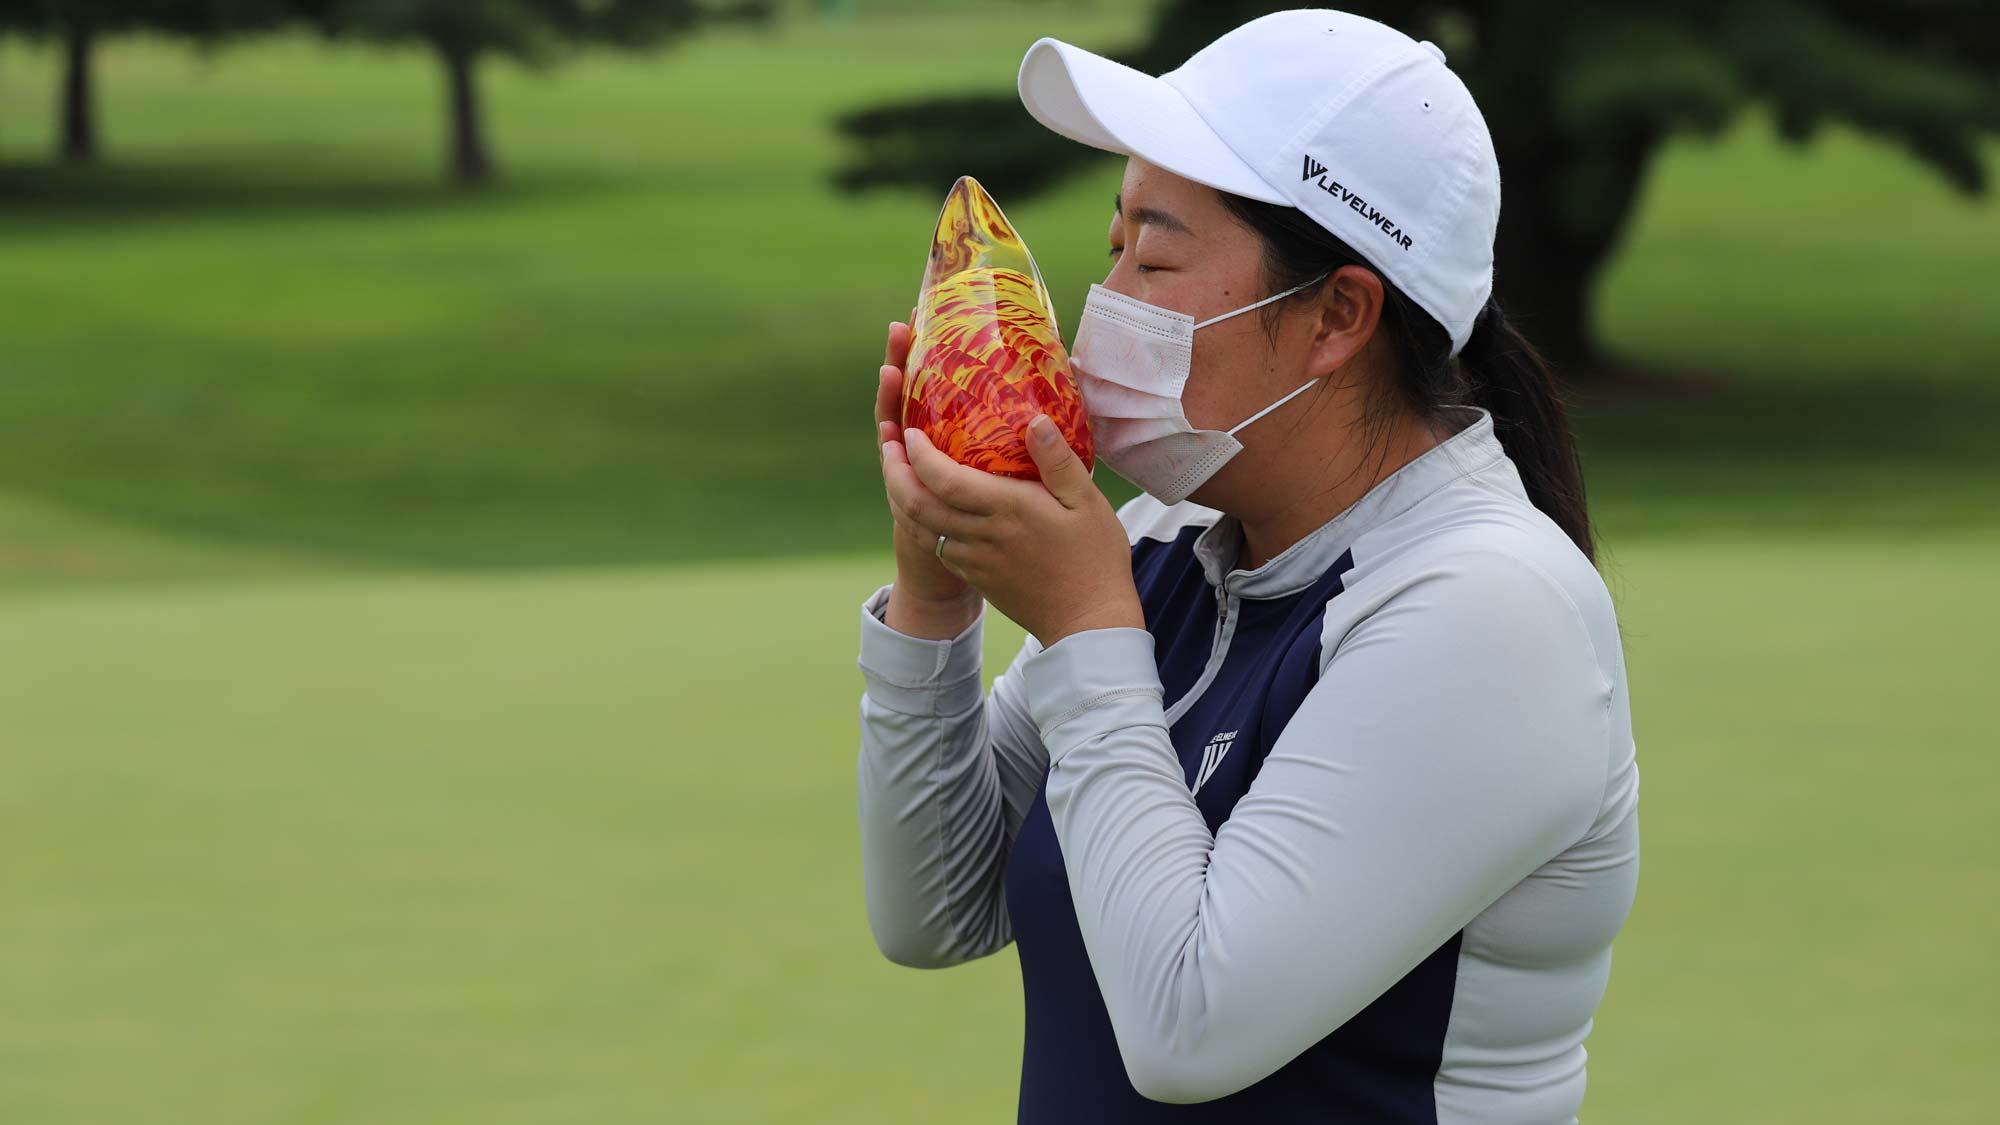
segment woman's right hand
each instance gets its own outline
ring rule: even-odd
[[[898,573],[886,609],[885,622],[897,631],[929,639],[955,638],[978,616],[982,601],[976,590],[948,569],[936,555],[937,536],[906,519],[891,502],[890,507],[893,523],[892,538]],[[912,324],[894,321],[889,326],[884,362],[880,369],[875,412],[877,439],[884,474],[885,496],[891,462],[907,464],[903,449],[901,415],[906,363],[912,340]]]

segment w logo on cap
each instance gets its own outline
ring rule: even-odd
[[[1198,793],[1203,784],[1212,776],[1232,746],[1239,732],[1235,730],[1215,734],[1204,749],[1203,759],[1195,780],[1191,788],[1191,793]]]
[[[1303,157],[1304,169],[1302,180],[1309,180],[1318,176],[1326,171],[1326,167],[1316,161],[1308,154]]]

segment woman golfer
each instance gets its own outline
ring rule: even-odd
[[[1016,945],[1026,998],[1019,1120],[1038,1123],[1182,1122],[1557,1123],[1574,1121],[1586,1089],[1586,1039],[1637,884],[1637,780],[1619,628],[1594,560],[1577,455],[1546,366],[1490,299],[1500,182],[1484,119],[1437,47],[1349,13],[1294,9],[1247,22],[1158,78],[1049,38],[1028,49],[1018,79],[1026,110],[1058,134],[1129,157],[1108,234],[1113,266],[1087,298],[1072,351],[1099,456],[1146,493],[1114,511],[1068,445],[1039,420],[1028,435],[1042,480],[1025,482],[963,467],[896,421],[909,329],[892,324],[876,410],[899,569],[861,612],[859,814],[867,914],[877,944],[897,964],[943,968]],[[988,603],[1031,634],[987,695],[981,692],[981,617]]]

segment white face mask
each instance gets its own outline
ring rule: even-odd
[[[1280,299],[1317,282],[1324,274],[1299,286],[1196,324],[1191,315],[1156,306],[1095,284],[1090,287],[1071,352],[1097,456],[1131,482],[1166,504],[1180,503],[1244,447],[1233,435],[1319,381],[1312,379],[1226,431],[1194,429],[1184,413],[1182,396],[1191,368],[1194,331]]]

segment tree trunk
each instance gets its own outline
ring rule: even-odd
[[[1563,379],[1582,376],[1600,358],[1593,319],[1592,297],[1598,262],[1551,230],[1553,215],[1523,213],[1536,210],[1534,205],[1509,199],[1503,203],[1503,212],[1512,211],[1502,222],[1497,242],[1495,292],[1511,323],[1545,356]],[[1508,186],[1514,189],[1520,177],[1510,172]]]
[[[1495,293],[1511,321],[1550,361],[1559,377],[1584,381],[1606,358],[1596,332],[1594,300],[1600,274],[1628,227],[1644,175],[1661,137],[1649,128],[1619,136],[1594,137],[1585,151],[1550,146],[1499,152],[1506,183],[1496,247]]]
[[[80,164],[95,162],[98,152],[92,69],[94,34],[88,22],[76,20],[64,28],[65,56],[62,92],[59,101],[61,117],[59,124],[60,159],[67,163]]]
[[[440,48],[447,68],[450,124],[450,156],[452,175],[460,184],[475,185],[490,181],[494,172],[494,165],[486,137],[484,117],[477,80],[477,50],[458,45],[445,45]]]

